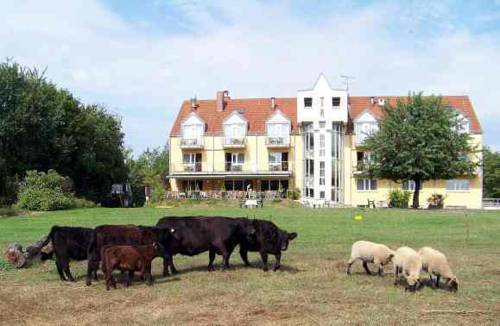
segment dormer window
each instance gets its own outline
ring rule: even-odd
[[[203,139],[205,123],[201,119],[199,116],[193,113],[182,123],[182,132],[181,147],[203,147]]]
[[[356,144],[362,144],[366,139],[367,138],[372,135],[378,130],[378,126],[376,122],[357,122],[355,124]]]
[[[341,101],[340,97],[332,97],[332,106],[335,107],[339,107],[340,105],[340,101]]]
[[[247,122],[243,115],[236,110],[225,120],[224,125],[224,145],[227,147],[231,146],[234,147],[242,147],[245,145],[245,141],[247,128]]]
[[[313,107],[312,106],[313,101],[312,97],[305,97],[304,100],[304,107],[309,108]]]
[[[281,111],[277,111],[274,115],[269,118],[266,123],[267,129],[267,143],[269,147],[274,146],[285,146],[285,147],[289,146],[290,141],[291,123],[288,117],[285,116]]]
[[[458,118],[458,122],[457,131],[461,133],[469,133],[470,131],[470,124],[469,120],[464,116],[465,115],[459,114]]]

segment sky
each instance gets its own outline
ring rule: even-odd
[[[46,70],[46,77],[60,87],[67,89],[85,103],[100,103],[121,117],[125,133],[125,143],[137,155],[146,149],[165,145],[170,129],[183,100],[196,96],[200,99],[214,99],[217,90],[228,89],[232,98],[253,97],[294,97],[297,90],[311,87],[322,71],[335,87],[344,87],[341,75],[353,76],[349,89],[351,96],[407,95],[409,91],[422,91],[426,94],[469,95],[483,127],[485,144],[500,151],[500,0],[478,1],[318,1],[312,0],[272,1],[102,0],[0,0],[0,61],[10,58],[22,65]]]

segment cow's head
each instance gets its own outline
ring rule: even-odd
[[[282,251],[286,251],[288,247],[289,243],[289,242],[297,237],[297,233],[295,232],[287,233],[289,232],[284,231],[280,231],[280,248]]]
[[[156,256],[158,256],[163,257],[165,254],[165,250],[163,245],[159,242],[153,242],[152,246],[155,251]]]

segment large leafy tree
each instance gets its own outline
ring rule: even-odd
[[[394,107],[387,103],[383,109],[383,117],[379,123],[379,130],[365,141],[368,150],[372,152],[373,162],[370,166],[368,172],[375,177],[390,179],[395,181],[410,180],[415,181],[415,190],[413,196],[413,208],[419,208],[419,193],[422,182],[434,179],[448,179],[460,176],[474,175],[478,165],[477,160],[472,158],[476,149],[471,146],[470,137],[467,133],[460,132],[460,116],[456,111],[448,107],[439,96],[424,96],[420,94],[411,94],[403,100],[399,100]]]
[[[490,150],[489,148],[485,148],[483,155],[483,193],[484,197],[489,198],[500,198],[500,152]]]
[[[123,153],[123,136],[119,119],[107,113],[102,107],[93,105],[85,106],[69,92],[58,88],[46,79],[43,72],[23,67],[11,61],[0,63],[0,202],[11,202],[16,199],[13,184],[17,178],[22,178],[28,170],[46,171],[53,169],[74,180],[76,193],[97,202],[109,189],[112,182],[126,179],[126,170]]]

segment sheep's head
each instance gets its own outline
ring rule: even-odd
[[[392,260],[395,255],[394,251],[391,250],[389,254],[387,255],[386,260],[384,263],[384,265],[387,264],[392,261]]]
[[[413,292],[417,290],[419,286],[420,282],[419,277],[415,275],[410,275],[409,277],[408,275],[407,282],[408,284],[405,289],[407,291]]]
[[[458,289],[458,280],[455,275],[447,281],[447,285],[450,290],[451,291],[456,292]]]

